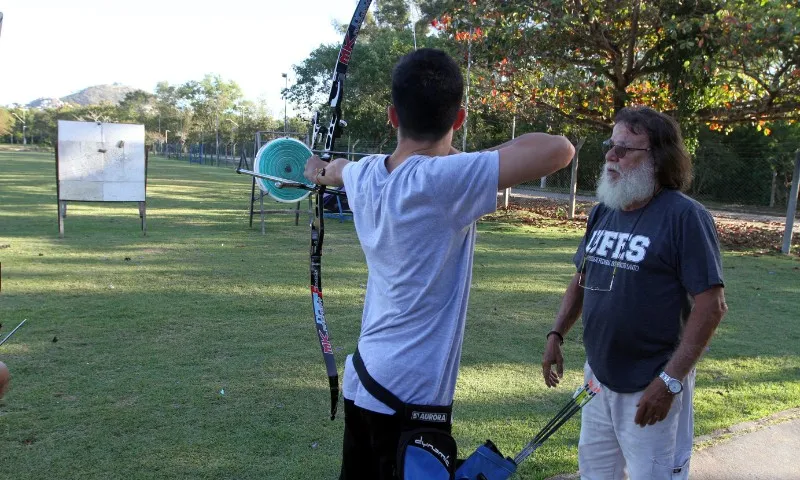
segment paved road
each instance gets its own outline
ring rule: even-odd
[[[736,437],[695,453],[692,458],[690,468],[691,480],[800,480],[800,417],[789,421],[765,427],[759,430]]]
[[[692,456],[690,467],[690,480],[800,480],[800,408],[794,408],[757,421],[741,423],[719,432],[695,439],[695,445],[711,441],[713,445],[695,451]],[[548,480],[578,480],[581,476],[577,473],[568,473],[549,478]],[[723,435],[733,435],[726,439]]]

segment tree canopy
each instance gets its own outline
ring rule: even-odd
[[[791,2],[775,0],[755,2],[748,0],[546,0],[535,2],[510,2],[499,0],[472,2],[440,0],[435,4],[441,13],[432,23],[441,32],[457,42],[471,42],[474,61],[485,72],[480,81],[489,101],[509,109],[511,102],[524,107],[552,112],[576,122],[608,128],[616,111],[629,104],[647,105],[673,114],[683,122],[707,123],[716,126],[800,119],[800,11]]]

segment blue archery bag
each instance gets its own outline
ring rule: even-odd
[[[457,445],[449,432],[452,419],[452,405],[442,406],[418,405],[405,403],[381,385],[369,374],[357,348],[352,357],[353,366],[362,384],[369,393],[377,399],[395,410],[395,416],[401,420],[402,430],[398,443],[396,461],[396,478],[400,480],[454,480],[457,463]]]
[[[503,457],[498,448],[488,439],[485,444],[481,446],[466,459],[457,470],[455,474],[455,480],[505,480],[509,478],[516,472],[517,466],[515,462],[509,458]]]
[[[457,448],[455,440],[445,431],[428,428],[420,428],[402,433],[399,443],[397,457],[397,479],[402,480],[453,480],[456,462]]]

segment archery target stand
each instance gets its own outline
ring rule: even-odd
[[[311,154],[310,150],[299,139],[303,138],[302,134],[291,132],[287,133],[280,131],[257,131],[255,135],[254,147],[256,152],[252,168],[256,172],[306,183],[303,174],[305,161]],[[266,214],[286,214],[295,216],[295,226],[299,225],[299,219],[302,201],[307,198],[308,206],[306,212],[311,223],[314,213],[310,192],[296,189],[277,189],[271,181],[252,177],[250,204],[249,226],[253,226],[253,218],[256,211],[255,205],[258,201],[258,212],[260,216],[261,233],[265,234],[266,230],[265,226]],[[264,209],[264,196],[268,196],[281,203],[294,203],[295,209]],[[248,167],[246,157],[241,157],[240,162],[240,168],[244,159],[244,166]],[[279,141],[270,145],[275,139]]]
[[[64,238],[64,222],[66,217],[68,201],[87,202],[138,202],[142,233],[146,236],[146,189],[147,151],[145,144],[145,130],[143,125],[58,120],[58,140],[55,154],[56,166],[59,238]]]

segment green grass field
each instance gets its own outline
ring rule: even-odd
[[[308,227],[289,216],[269,215],[266,236],[247,224],[250,179],[228,170],[151,157],[148,175],[148,236],[142,236],[136,204],[71,203],[63,239],[58,239],[54,158],[52,154],[0,152],[0,261],[2,265],[0,337],[24,319],[29,320],[0,351],[13,376],[10,392],[0,402],[0,479],[83,478],[336,479],[338,475],[343,420],[329,421],[327,381],[314,329],[308,287]],[[583,353],[579,331],[572,331],[565,343],[568,368],[563,388],[547,390],[541,379],[540,355],[562,292],[573,270],[569,261],[582,232],[562,227],[534,228],[515,223],[481,223],[461,372],[457,389],[454,433],[464,456],[489,437],[511,456],[558,410],[581,380]],[[797,303],[800,296],[800,260],[796,257],[754,256],[741,252],[724,254],[729,312],[699,370],[696,405],[697,435],[800,405],[800,326]],[[323,272],[327,315],[339,366],[356,345],[367,272],[352,224],[327,220]],[[518,479],[537,479],[577,469],[578,420],[573,420],[522,466]]]

